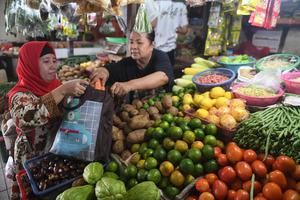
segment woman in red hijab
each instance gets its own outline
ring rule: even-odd
[[[49,151],[60,121],[61,112],[58,105],[66,96],[78,96],[84,93],[85,89],[84,84],[88,85],[88,82],[80,79],[69,81],[63,84],[57,78],[56,72],[57,70],[57,62],[54,50],[48,42],[39,42],[35,41],[26,43],[20,48],[17,69],[17,73],[19,80],[16,86],[8,93],[9,101],[9,106],[10,112],[18,132],[18,136],[15,142],[14,155],[15,172],[17,173],[23,168],[23,164],[26,160]],[[14,181],[12,195],[12,199],[19,199],[18,188]]]

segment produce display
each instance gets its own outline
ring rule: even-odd
[[[236,56],[223,56],[219,58],[219,62],[221,62],[227,64],[242,64],[246,63],[253,62],[253,58],[252,58],[247,55],[240,55]]]
[[[221,83],[226,81],[230,78],[224,75],[218,74],[210,74],[212,75],[207,75],[199,77],[197,81],[199,82],[197,83],[206,84],[212,84]]]
[[[243,86],[238,88],[237,91],[238,92],[245,95],[249,96],[260,97],[266,97],[275,96],[276,94],[273,90],[260,87],[253,85],[246,85],[248,86]]]
[[[290,54],[275,54],[263,58],[258,61],[256,65],[256,68],[259,70],[274,69],[278,69],[282,71],[289,70],[298,67],[299,63],[300,63],[300,59],[298,56]]]
[[[264,154],[257,155],[256,152],[250,149],[242,149],[234,143],[230,142],[223,151],[216,153],[216,158],[219,165],[223,167],[218,170],[218,173],[210,173],[197,180],[195,184],[196,194],[188,197],[184,200],[191,200],[195,199],[202,200],[212,199],[221,200],[225,199],[232,200],[246,199],[263,200],[277,200],[286,199],[293,200],[300,199],[299,191],[300,177],[300,165],[296,165],[295,161],[291,158],[287,156],[280,156],[276,158],[270,155],[265,156]]]

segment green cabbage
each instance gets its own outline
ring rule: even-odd
[[[154,183],[155,182],[150,181],[146,181],[141,183],[140,183],[135,186],[128,191],[127,191],[125,199],[128,200],[160,200],[160,194],[159,190]]]
[[[92,200],[94,196],[94,186],[90,185],[83,185],[85,186],[72,187],[66,190],[62,193],[57,196],[56,199],[57,200]]]
[[[85,167],[83,174],[83,177],[86,182],[90,184],[94,184],[99,180],[102,178],[104,172],[103,165],[98,162],[93,162],[89,164]]]
[[[121,181],[111,178],[107,177],[103,177],[102,179],[98,181],[96,185],[95,192],[97,199],[98,200],[123,200],[126,193],[126,189],[124,183]]]

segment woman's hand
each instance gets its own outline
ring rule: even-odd
[[[101,68],[94,68],[91,73],[90,77],[89,77],[91,81],[92,86],[93,85],[99,80],[101,80],[102,85],[105,86],[105,84],[109,76],[109,73],[107,69],[103,67],[99,67]]]
[[[113,95],[119,96],[123,96],[127,94],[131,91],[132,91],[131,85],[127,82],[117,82],[113,84],[111,88],[111,91]]]
[[[85,93],[86,88],[89,84],[89,82],[85,80],[79,79],[74,79],[76,80],[71,80],[64,83],[63,86],[63,90],[65,95],[72,96],[80,96]]]

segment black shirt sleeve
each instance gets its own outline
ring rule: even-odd
[[[114,63],[107,64],[105,67],[108,71],[109,73],[109,78],[107,82],[109,86],[113,85],[116,82],[122,82],[129,81],[128,77],[127,76],[127,67],[130,62],[130,58],[124,58],[118,62]]]

